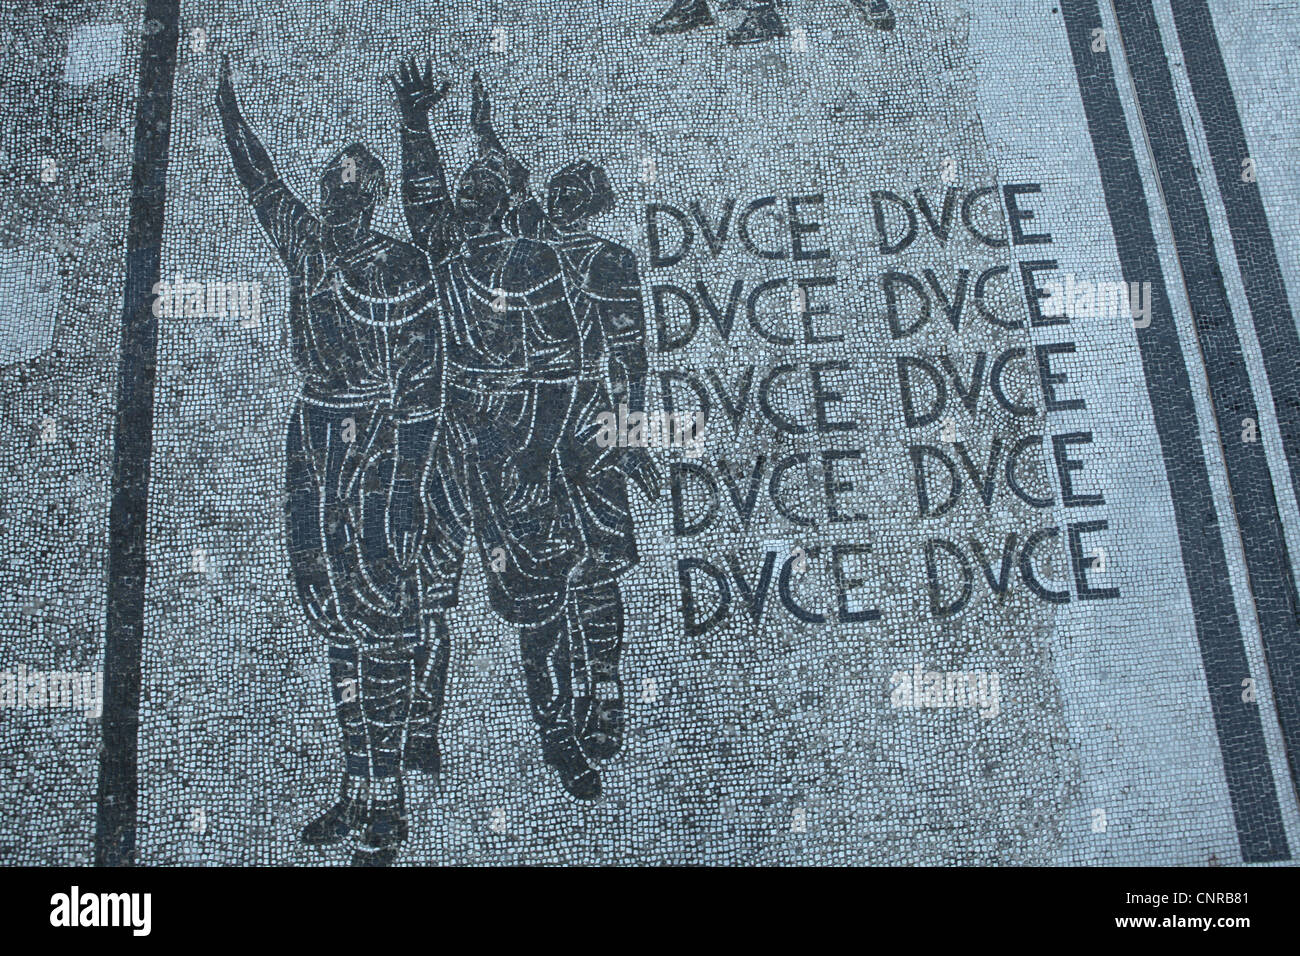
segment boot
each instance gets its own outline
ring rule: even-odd
[[[650,27],[651,34],[657,36],[687,32],[701,26],[713,25],[715,21],[708,4],[708,0],[674,0],[670,9]]]
[[[741,24],[727,35],[727,42],[735,46],[754,44],[786,36],[788,32],[784,21],[773,3],[765,6],[749,10]]]
[[[360,842],[354,853],[352,866],[387,867],[395,863],[401,844],[407,839],[409,828],[401,802],[376,807],[372,810]]]
[[[565,727],[552,727],[542,730],[542,748],[544,760],[559,773],[561,784],[569,794],[580,800],[595,801],[601,796],[602,789],[599,775],[587,762],[573,734]]]
[[[363,709],[368,733],[372,773],[370,784],[370,809],[366,827],[353,858],[353,866],[388,866],[395,860],[398,849],[408,833],[402,775],[404,733],[410,716],[413,675],[413,655],[405,647],[391,646],[367,648],[363,655],[360,669]]]
[[[428,615],[422,625],[424,640],[416,655],[414,663],[414,682],[407,737],[403,758],[403,769],[430,774],[435,777],[440,774],[441,764],[438,731],[444,701],[450,652],[449,631],[443,614]]]
[[[597,800],[601,793],[600,777],[584,757],[574,732],[572,668],[568,614],[567,610],[546,622],[521,627],[521,654],[530,707],[541,737],[543,759],[558,771],[565,790],[579,800]]]
[[[580,715],[585,714],[579,739],[582,750],[588,758],[595,760],[607,760],[616,755],[622,748],[624,732],[624,706],[622,686],[616,679],[598,681],[591,698],[579,698],[575,700],[575,712]]]
[[[360,830],[366,823],[366,796],[358,794],[353,794],[345,781],[341,790],[340,799],[322,814],[307,825],[302,832],[300,841],[309,846],[324,846],[337,844],[342,841],[354,830]]]
[[[621,595],[617,581],[608,581],[596,587],[571,591],[567,610],[571,623],[574,697],[573,721],[581,748],[590,760],[604,760],[613,757],[622,747],[625,721],[623,689],[619,674],[619,660],[623,642],[624,613]]]
[[[413,725],[407,741],[404,756],[404,769],[428,774],[435,777],[439,776],[441,767],[439,743],[435,734],[418,731]]]

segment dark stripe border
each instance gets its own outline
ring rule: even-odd
[[[1187,73],[1210,153],[1247,299],[1260,342],[1295,494],[1300,497],[1300,334],[1296,326],[1258,183],[1245,178],[1245,161],[1251,157],[1237,103],[1230,84],[1211,15],[1205,0],[1171,0],[1173,15]],[[1278,175],[1288,175],[1291,170],[1279,170]]]
[[[146,531],[157,356],[157,322],[152,312],[153,290],[159,279],[173,92],[179,32],[179,0],[148,0],[144,14],[135,128],[112,471],[105,636],[103,729],[94,859],[98,866],[131,866],[136,860],[138,790],[138,739],[146,568]]]
[[[1249,863],[1289,859],[1289,851],[1257,706],[1242,701],[1242,680],[1251,675],[1235,606],[1186,364],[1179,340],[1140,174],[1108,51],[1093,53],[1094,31],[1104,30],[1097,0],[1060,0],[1061,7],[1124,280],[1152,283],[1152,322],[1136,335],[1169,485],[1210,702],[1243,859]]]
[[[1205,199],[1191,153],[1157,19],[1149,1],[1112,0],[1148,143],[1163,195],[1177,200],[1166,203],[1174,243],[1205,367],[1251,589],[1290,767],[1294,778],[1300,730],[1293,679],[1300,661],[1300,606],[1276,494],[1263,440],[1241,441],[1244,420],[1260,421],[1243,351],[1221,271]]]
[[[1173,15],[1185,66],[1206,137],[1242,280],[1264,361],[1294,492],[1300,498],[1300,340],[1258,183],[1244,177],[1244,161],[1251,155],[1208,5],[1204,0],[1172,0]],[[1284,731],[1293,783],[1300,789],[1300,655],[1295,648],[1271,648],[1266,642],[1274,694]]]

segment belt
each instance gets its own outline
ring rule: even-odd
[[[447,381],[450,386],[469,391],[521,390],[532,383],[525,370],[477,370],[449,367],[447,371]]]

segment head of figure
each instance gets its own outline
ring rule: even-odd
[[[468,166],[458,182],[454,199],[457,216],[467,231],[474,234],[499,231],[505,216],[512,204],[527,195],[528,173],[522,165],[507,155],[496,150],[486,150]]]
[[[615,198],[606,173],[602,167],[581,159],[566,166],[553,175],[548,185],[547,198],[547,218],[559,228],[567,230],[582,229],[590,219],[601,215],[613,207]]]
[[[387,194],[387,181],[382,163],[363,145],[355,143],[345,148],[333,157],[322,174],[320,182],[321,214],[326,223],[333,226],[343,226],[353,224],[368,225],[375,209]]]

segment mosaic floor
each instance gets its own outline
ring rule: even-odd
[[[98,0],[11,5],[0,20],[0,634],[0,864],[499,864],[1286,865],[1300,852],[1300,299],[1300,190],[1294,174],[1300,4],[1214,0],[410,0]]]

